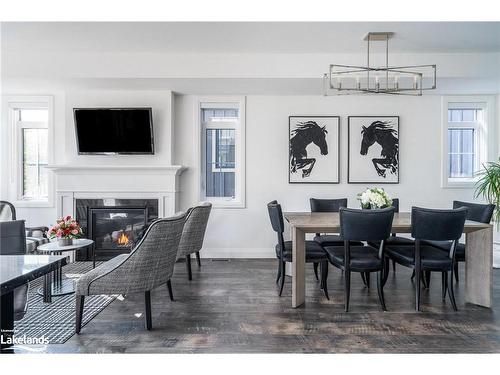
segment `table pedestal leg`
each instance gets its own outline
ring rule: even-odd
[[[54,273],[54,283],[57,287],[61,287],[62,283],[62,277],[63,273],[62,270],[62,266],[59,267],[53,271]],[[55,255],[62,255],[62,252],[54,252]]]
[[[492,277],[493,255],[493,227],[471,232],[466,234],[466,238],[465,287],[466,291],[465,296],[465,302],[487,307],[492,307]]]
[[[44,275],[43,295],[43,302],[47,303],[51,303],[52,289],[52,285],[51,274],[49,273]]]
[[[296,308],[302,305],[305,301],[305,233],[301,230],[293,226],[292,231],[292,239],[293,243],[292,250],[292,307]]]

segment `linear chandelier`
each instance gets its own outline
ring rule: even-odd
[[[405,95],[421,96],[424,90],[431,90],[436,89],[436,65],[422,65],[389,67],[389,39],[395,34],[391,32],[371,32],[366,35],[364,39],[367,43],[367,66],[358,66],[331,64],[329,68],[329,72],[324,74],[323,82],[324,86],[324,96],[328,95],[357,94],[361,93],[372,94],[382,94]],[[370,67],[370,42],[385,42],[385,66],[381,67]]]

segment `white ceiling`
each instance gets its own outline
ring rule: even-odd
[[[390,50],[394,52],[413,53],[440,52],[444,53],[465,52],[500,52],[500,22],[340,22],[321,23],[301,22],[270,23],[256,22],[221,23],[217,22],[172,22],[150,23],[137,22],[65,23],[2,23],[2,51],[33,51],[37,50],[82,51],[185,53],[189,52],[200,53],[210,52],[231,53],[308,53],[365,52],[365,42],[361,39],[368,31],[395,31],[395,36],[390,43]]]

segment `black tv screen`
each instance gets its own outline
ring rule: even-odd
[[[152,125],[152,112],[151,108],[74,108],[74,114],[78,151],[79,154],[154,154],[153,130]]]

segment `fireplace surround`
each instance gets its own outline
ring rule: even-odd
[[[87,221],[86,216],[88,207],[115,206],[143,207],[147,204],[149,220],[158,217],[169,217],[179,211],[179,177],[185,168],[181,166],[169,165],[136,165],[132,166],[120,165],[52,165],[47,168],[54,173],[56,195],[55,204],[58,217],[70,215],[81,221],[86,231]],[[91,254],[82,253],[79,257],[86,259],[91,259]]]

